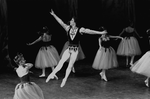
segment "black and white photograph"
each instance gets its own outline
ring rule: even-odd
[[[0,0],[0,69],[0,99],[150,99],[150,31],[150,0],[76,0]]]

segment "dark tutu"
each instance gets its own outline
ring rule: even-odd
[[[37,56],[35,63],[35,67],[37,68],[41,68],[52,67],[57,65],[60,59],[59,55],[55,47],[51,45],[52,46],[44,47],[40,48],[40,49]]]
[[[131,71],[136,73],[144,75],[148,77],[150,77],[150,51],[146,52],[137,62],[135,62],[131,68]]]
[[[102,48],[98,50],[95,57],[92,67],[95,69],[99,70],[104,69],[108,69],[113,68],[118,66],[118,63],[117,58],[115,52],[115,50],[111,47],[107,48],[101,47]]]
[[[136,38],[134,37],[130,37],[128,38],[124,38],[120,43],[117,50],[117,55],[128,56],[136,55],[140,55],[141,54],[141,50],[139,46],[139,44]]]
[[[15,89],[15,93],[13,99],[44,99],[44,97],[43,93],[41,89],[38,85],[33,82],[29,82],[31,83],[20,83],[16,85]]]
[[[85,54],[84,54],[80,44],[79,45],[79,49],[78,50],[79,52],[76,60],[79,61],[77,60],[81,60],[85,58]],[[61,52],[60,56],[61,58],[64,52],[69,46],[69,42],[67,41],[64,46]],[[69,59],[66,61],[69,62]]]

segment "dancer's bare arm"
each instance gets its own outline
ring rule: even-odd
[[[94,34],[106,34],[108,32],[104,30],[105,31],[98,31],[85,28],[81,27],[83,28],[80,28],[79,32],[81,33]]]
[[[50,14],[54,17],[59,24],[67,31],[69,30],[69,25],[65,24],[54,12],[55,11],[51,10]]]

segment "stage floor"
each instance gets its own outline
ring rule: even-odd
[[[66,65],[60,72],[56,73],[59,78],[58,80],[51,80],[47,83],[45,82],[46,78],[38,78],[39,74],[40,76],[41,70],[36,69],[32,68],[33,73],[31,77],[31,81],[32,81],[39,85],[43,91],[45,99],[150,99],[150,88],[146,88],[144,81],[146,78],[145,76],[139,75],[131,72],[129,68],[122,68],[126,66],[121,65],[123,66],[122,67],[113,69],[108,70],[106,73],[108,80],[108,82],[101,80],[99,73],[100,71],[95,70],[91,68],[91,64],[75,64],[76,73],[71,73],[71,74],[68,79],[66,84],[62,89],[60,86],[62,79],[64,76],[65,69]],[[18,82],[19,84],[19,80],[15,72],[16,71],[9,73],[8,72],[2,73],[0,75],[0,99],[13,99],[15,85],[16,86]],[[51,69],[46,69],[46,75],[48,75],[51,71]]]

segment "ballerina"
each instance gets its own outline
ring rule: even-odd
[[[45,27],[47,26],[43,27],[43,31],[40,33],[42,34],[38,39],[33,42],[28,44],[28,45],[32,45],[42,40],[44,42],[44,46],[40,48],[40,49],[37,55],[35,63],[35,67],[38,68],[42,69],[42,74],[38,77],[45,77],[45,68],[51,67],[53,72],[54,68],[58,63],[60,59],[59,55],[55,47],[54,46],[49,44],[50,40],[51,42],[51,36],[53,35],[49,34],[49,31],[47,27]],[[55,78],[58,79],[58,78],[55,74]]]
[[[30,63],[26,63],[26,61],[23,56],[22,54],[18,54],[14,59],[15,62],[18,66],[19,67],[15,68],[17,74],[20,79],[21,82],[16,85],[15,90],[14,96],[13,99],[44,99],[43,91],[41,89],[36,83],[30,81],[30,76],[29,72],[30,73],[29,69],[34,65]]]

